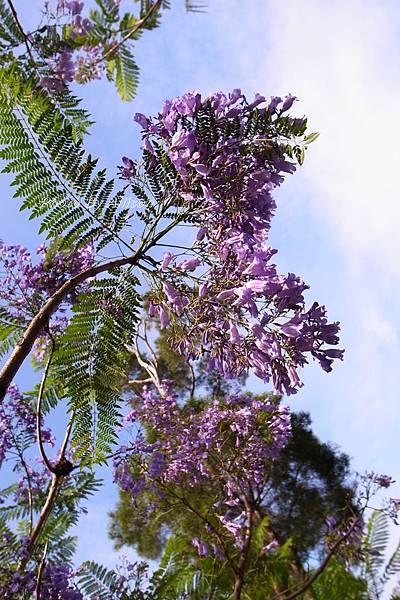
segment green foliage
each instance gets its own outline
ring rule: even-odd
[[[121,586],[118,575],[115,571],[107,569],[93,561],[87,561],[80,567],[78,575],[79,586],[84,592],[88,598],[92,598],[98,600],[112,600],[116,598],[119,600],[129,600],[129,596],[121,590]]]
[[[307,414],[301,413],[292,416],[293,439],[275,463],[266,465],[270,472],[265,492],[265,516],[259,514],[253,530],[243,597],[253,600],[263,600],[283,590],[298,588],[307,576],[305,566],[321,541],[327,515],[343,518],[349,497],[347,482],[349,471],[349,458],[331,446],[320,442],[311,429],[311,420]],[[164,503],[159,501],[154,508],[150,494],[139,495],[134,506],[129,495],[120,492],[120,500],[112,516],[110,534],[118,549],[125,544],[134,546],[141,555],[154,560],[164,547],[161,567],[163,598],[185,598],[202,599],[212,592],[214,600],[227,599],[233,588],[233,577],[229,565],[211,555],[199,558],[191,543],[192,537],[204,537],[204,524],[189,507],[193,507],[197,513],[213,520],[212,506],[219,498],[218,482],[209,480],[206,484],[188,489],[174,487]],[[158,368],[162,368],[162,378],[179,379],[182,400],[186,399],[191,390],[191,375],[186,368],[181,369],[180,360],[166,343],[168,331],[162,330],[155,342]],[[201,379],[196,378],[196,383],[215,394],[215,383],[200,366]],[[201,411],[208,398],[199,398],[197,393],[194,399],[186,400],[192,409]],[[139,379],[147,377],[134,360],[130,365],[130,378]],[[281,545],[273,554],[265,555],[262,549],[276,537]],[[350,588],[365,589],[349,573]],[[229,545],[233,558],[237,551]],[[348,596],[361,600],[366,596]],[[341,575],[345,580],[346,573],[342,568]],[[153,433],[149,432],[149,440],[153,441]]]
[[[122,208],[124,189],[112,196],[113,182],[106,179],[105,170],[96,171],[97,160],[84,153],[81,137],[89,125],[86,113],[79,108],[76,99],[65,92],[58,100],[58,105],[43,91],[37,89],[33,80],[25,80],[16,65],[0,73],[1,90],[0,99],[1,112],[0,119],[0,157],[7,163],[2,172],[13,173],[13,184],[16,188],[15,196],[23,199],[21,209],[29,209],[32,218],[42,217],[40,232],[46,232],[48,239],[62,235],[66,246],[73,244],[77,247],[93,241],[100,248],[117,239],[125,224],[128,211]]]
[[[0,307],[0,358],[6,355],[13,349],[20,338],[23,331],[21,325],[9,318],[8,312],[2,307]]]
[[[128,101],[133,99],[136,94],[139,78],[139,68],[126,46],[125,45],[113,59],[113,63],[115,71],[115,81],[117,90],[122,100]]]
[[[372,600],[379,600],[383,594],[386,584],[390,581],[392,577],[400,573],[400,541],[399,543],[387,562],[385,556],[390,537],[389,528],[389,518],[384,512],[376,510],[372,513],[367,525],[367,532],[364,543],[366,552],[366,556],[365,563],[363,567],[363,575],[368,582],[368,587]]]
[[[281,544],[291,538],[292,552],[302,561],[306,562],[319,543],[325,526],[325,519],[329,514],[343,519],[349,492],[346,482],[349,468],[348,457],[320,441],[311,431],[309,415],[295,412],[292,417],[293,438],[277,460],[271,465],[265,503],[269,520],[262,520],[254,543],[260,543],[261,532],[269,525]],[[121,492],[119,504],[112,516],[110,534],[118,547],[124,544],[134,545],[143,557],[154,558],[169,533],[185,537],[190,542],[191,538],[201,533],[201,524],[197,523],[192,514],[184,509],[179,502],[169,503],[168,507],[150,509],[151,501],[145,496],[135,508],[127,495]],[[183,493],[188,502],[203,514],[209,513],[218,493],[217,484],[211,481],[206,485],[190,490],[175,490]],[[202,400],[197,400],[190,405],[198,410]]]
[[[58,380],[63,382],[64,393],[70,400],[70,408],[74,415],[74,431],[73,444],[76,454],[84,462],[101,462],[110,451],[110,447],[116,439],[116,427],[120,418],[119,409],[121,384],[126,370],[128,358],[126,347],[133,343],[137,323],[140,303],[136,290],[138,282],[130,267],[116,271],[108,277],[91,283],[90,290],[80,295],[73,307],[73,315],[65,332],[59,341],[55,364]]]
[[[133,510],[131,497],[127,494],[120,494],[118,505],[111,514],[112,519],[109,532],[110,536],[114,541],[115,547],[118,551],[123,545],[135,546],[138,554],[152,560],[159,558],[162,554],[170,534],[167,526],[163,524],[160,526],[159,520],[152,517],[153,509],[148,498],[141,496],[138,499]]]
[[[272,465],[270,478],[271,486],[270,501],[276,508],[271,515],[271,524],[279,540],[292,539],[294,550],[303,559],[307,559],[310,550],[316,547],[321,537],[321,533],[325,528],[325,520],[327,516],[335,516],[339,521],[349,515],[346,506],[351,505],[352,488],[348,481],[350,472],[348,456],[339,452],[330,444],[321,442],[311,429],[311,418],[306,412],[292,413],[292,437],[281,453],[278,460]]]
[[[21,32],[18,27],[12,14],[5,2],[2,0],[0,0],[0,50],[3,51],[8,49],[8,47],[13,47],[18,45],[23,41],[23,37]]]
[[[312,598],[316,600],[347,600],[369,600],[369,596],[366,582],[362,579],[354,575],[351,571],[347,570],[343,564],[335,559],[331,559],[327,567],[316,580],[312,587]],[[306,593],[299,598],[306,600]]]
[[[151,30],[160,24],[160,10],[169,8],[169,3],[165,1],[156,6],[147,0],[140,0],[139,13],[138,17],[131,13],[126,13],[120,17],[118,5],[112,0],[95,0],[98,8],[90,10],[90,19],[92,28],[76,42],[82,45],[87,44],[95,46],[101,43],[105,47],[106,51],[104,55],[106,64],[106,73],[108,80],[115,81],[116,88],[121,99],[125,101],[130,101],[136,96],[139,78],[139,68],[134,58],[134,48],[132,41],[138,40],[144,30]],[[196,12],[189,4],[186,9]],[[114,38],[116,31],[119,35],[118,41]]]
[[[91,473],[78,472],[63,480],[50,515],[40,535],[34,556],[40,560],[45,542],[48,542],[47,560],[72,566],[77,539],[68,533],[72,526],[77,524],[81,514],[82,504],[86,500],[98,490],[102,482]],[[27,495],[15,499],[15,495],[18,489],[18,484],[14,484],[0,491],[0,536],[6,534],[8,542],[0,547],[0,560],[5,564],[11,564],[18,559],[20,541],[15,534],[16,524],[17,522],[19,535],[26,536],[29,532],[29,519],[30,509]],[[48,487],[44,486],[33,494],[33,515],[37,515],[42,509],[48,492]],[[26,450],[17,440],[16,446],[21,454]]]
[[[99,250],[113,242],[121,240],[119,233],[125,226],[128,210],[121,206],[124,200],[124,189],[112,195],[114,184],[112,180],[107,180],[105,170],[96,170],[97,160],[84,152],[81,138],[89,123],[86,113],[80,109],[74,97],[65,92],[60,96],[57,106],[46,93],[36,88],[34,82],[23,78],[18,68],[15,66],[0,73],[2,88],[0,95],[1,112],[0,119],[0,156],[7,164],[2,171],[13,174],[13,184],[16,188],[15,196],[23,199],[21,209],[28,209],[33,217],[42,217],[40,232],[46,232],[48,238],[62,237],[62,248],[79,247],[91,242]],[[62,339],[57,342],[57,355],[44,399],[45,412],[61,398],[69,397],[75,423],[74,443],[78,458],[99,460],[107,454],[115,437],[115,430],[119,415],[120,384],[126,369],[126,345],[132,341],[138,317],[139,300],[135,290],[138,286],[138,281],[128,268],[100,281],[92,283],[90,292],[82,296],[75,305],[72,320]],[[21,324],[10,322],[5,312],[0,312],[0,351],[4,354],[10,350],[22,333]]]

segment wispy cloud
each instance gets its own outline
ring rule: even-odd
[[[216,53],[228,58],[227,79],[232,80],[231,65],[235,68],[236,83],[248,90],[284,94],[290,91],[301,98],[295,109],[309,115],[312,129],[321,131],[321,137],[311,148],[302,174],[288,181],[280,196],[281,205],[274,242],[282,245],[281,259],[285,265],[303,273],[319,296],[329,304],[330,314],[343,320],[343,337],[347,350],[346,363],[328,378],[314,370],[305,375],[308,384],[301,401],[316,414],[324,432],[355,454],[363,452],[357,464],[382,464],[395,449],[400,412],[397,391],[400,386],[399,362],[400,254],[398,183],[400,124],[397,114],[400,98],[398,50],[399,46],[400,7],[394,2],[378,3],[355,0],[334,2],[290,0],[284,3],[251,1],[244,3],[221,0],[211,6],[211,20],[218,24],[219,36],[215,30]]]

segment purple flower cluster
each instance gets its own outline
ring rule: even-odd
[[[50,90],[55,89],[59,91],[67,84],[73,81],[82,83],[101,78],[104,73],[104,66],[101,59],[104,52],[104,45],[94,45],[89,42],[82,45],[80,41],[76,45],[76,41],[82,38],[92,30],[93,25],[89,19],[82,16],[84,2],[73,0],[58,0],[56,7],[53,11],[48,1],[45,5],[45,13],[48,19],[47,34],[54,32],[53,39],[55,39],[56,25],[63,20],[63,29],[68,36],[56,45],[53,53],[47,61],[47,74],[41,78],[41,87]],[[44,41],[40,35],[30,36],[34,48],[40,53],[45,47]]]
[[[37,248],[38,263],[34,264],[31,255],[24,246],[18,245],[7,246],[0,239],[0,263],[3,271],[1,279],[0,300],[3,316],[3,320],[8,320],[12,323],[24,327],[37,312],[45,300],[50,296],[68,279],[86,269],[93,264],[93,250],[91,244],[69,254],[61,251],[55,251],[43,245]],[[63,331],[67,323],[67,318],[65,314],[65,307],[61,307],[55,315],[49,329],[54,333]],[[39,337],[35,344],[35,355],[38,360],[42,359],[46,350],[46,341],[44,337]],[[80,286],[65,300],[72,304],[76,296],[84,287]]]
[[[18,571],[13,570],[3,567],[0,571],[0,597],[4,600],[16,600],[21,597],[21,594],[24,594],[23,598],[27,592],[33,592],[36,587],[36,579],[35,574],[32,570],[27,570],[22,574]]]
[[[43,577],[43,581],[41,589],[41,597],[44,600],[52,600],[56,598],[59,598],[63,600],[83,600],[83,595],[82,594],[72,581],[75,574],[71,568],[67,566],[55,564],[50,564],[45,567]]]
[[[46,565],[43,572],[40,597],[44,600],[83,600],[84,596],[82,594],[73,582],[74,572],[70,567],[50,563]],[[0,584],[0,595],[3,600],[16,600],[22,597],[28,597],[26,592],[33,592],[36,587],[37,574],[32,569],[26,569],[24,573],[5,568],[0,573],[0,577],[2,581]]]
[[[330,371],[333,360],[343,358],[343,351],[330,347],[338,344],[339,323],[328,323],[325,308],[316,302],[306,309],[304,293],[308,286],[295,274],[280,275],[275,264],[270,261],[276,253],[267,243],[271,221],[276,207],[271,191],[283,182],[284,174],[294,172],[295,166],[287,155],[290,139],[304,130],[305,121],[283,115],[292,105],[296,97],[289,95],[284,100],[274,96],[269,103],[258,93],[250,104],[239,90],[234,90],[228,97],[219,91],[203,99],[198,93],[189,93],[172,101],[167,101],[156,120],[137,113],[134,118],[143,128],[145,168],[150,171],[157,162],[160,148],[166,153],[176,172],[174,192],[177,204],[184,202],[194,207],[190,221],[198,226],[195,241],[185,260],[179,263],[171,252],[166,254],[160,268],[158,287],[154,291],[149,315],[157,313],[163,328],[173,324],[175,348],[192,360],[207,352],[211,368],[218,368],[226,378],[240,376],[250,369],[265,382],[272,382],[276,393],[294,394],[302,385],[297,369],[307,363],[310,357],[317,360],[325,371]],[[135,162],[124,156],[123,174],[129,178],[136,176]],[[293,132],[288,140],[281,133],[282,123]]]
[[[123,489],[135,496],[146,488],[161,497],[168,493],[168,484],[192,487],[213,477],[222,483],[223,493],[214,506],[217,517],[226,531],[230,533],[238,544],[242,543],[246,522],[244,500],[256,486],[262,486],[265,479],[266,462],[274,459],[286,443],[291,433],[290,413],[287,407],[278,405],[269,399],[261,400],[243,394],[231,395],[222,401],[214,400],[201,411],[197,412],[187,407],[180,407],[175,396],[170,392],[168,383],[164,381],[158,394],[145,388],[142,402],[126,416],[125,423],[134,421],[157,432],[157,441],[148,445],[140,434],[132,446],[114,459],[114,477]]]
[[[11,449],[15,448],[16,442],[22,436],[25,441],[30,437],[34,442],[36,434],[36,416],[32,406],[21,394],[16,384],[11,384],[8,389],[7,395],[0,407],[0,468],[7,454]],[[46,428],[42,428],[42,438],[44,442],[53,445],[54,441],[51,431]],[[32,480],[37,481],[36,489],[40,490],[41,475],[39,472],[32,470]],[[25,484],[25,478],[22,479],[16,493],[21,495]]]
[[[343,560],[348,569],[352,563],[365,560],[365,550],[363,546],[365,531],[365,524],[363,518],[361,517],[355,517],[343,523],[337,523],[335,518],[331,517],[327,519],[328,532],[326,538],[326,543],[328,550],[337,544],[338,540],[342,540],[335,554]]]

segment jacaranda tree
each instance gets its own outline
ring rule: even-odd
[[[0,316],[1,351],[6,360],[0,374],[0,461],[18,478],[1,492],[0,527],[2,535],[0,585],[3,598],[179,598],[192,593],[186,585],[175,587],[176,572],[167,559],[149,580],[144,565],[122,565],[119,571],[108,571],[92,561],[74,570],[72,560],[75,541],[68,531],[78,520],[83,501],[101,485],[94,475],[95,465],[113,462],[117,481],[134,496],[144,490],[151,492],[156,503],[176,485],[192,489],[206,478],[219,482],[218,496],[194,545],[216,573],[218,561],[230,566],[228,598],[240,599],[258,554],[273,551],[274,539],[266,549],[263,530],[268,514],[259,519],[257,510],[267,462],[274,461],[291,436],[289,408],[273,399],[278,395],[295,393],[302,386],[300,370],[312,359],[329,372],[335,360],[344,358],[339,345],[339,323],[329,322],[324,305],[306,299],[307,286],[296,274],[280,274],[267,239],[276,207],[272,191],[303,162],[305,147],[317,137],[306,133],[307,120],[289,115],[295,96],[247,99],[239,89],[202,96],[194,91],[164,103],[156,117],[137,114],[134,120],[141,126],[143,143],[141,157],[122,157],[119,174],[107,174],[100,161],[85,151],[85,137],[91,117],[70,90],[70,83],[85,83],[104,74],[115,83],[122,99],[132,99],[138,82],[131,41],[156,25],[166,2],[142,0],[136,14],[122,14],[117,0],[98,0],[85,17],[83,2],[59,0],[55,7],[45,1],[43,19],[33,33],[26,33],[12,1],[0,2],[0,160],[22,209],[46,240],[33,257],[24,246],[1,244],[2,281]],[[168,328],[169,344],[193,370],[199,360],[222,379],[241,378],[251,371],[269,385],[274,395],[258,399],[239,391],[214,397],[198,412],[180,405],[172,381],[161,379],[155,362],[141,357],[145,296],[148,318],[158,317],[162,328]],[[361,558],[362,517],[374,489],[390,485],[390,477],[369,475],[357,509],[345,522],[331,524],[323,561],[293,589],[276,591],[287,600],[300,596],[323,574],[334,555],[339,562]],[[138,402],[125,418],[125,423],[135,422],[140,430],[129,443],[120,445],[124,381],[132,352],[148,374]],[[28,357],[41,378],[34,390],[21,391],[14,381]],[[56,404],[66,408],[65,435],[57,442],[48,427]],[[136,197],[137,210],[126,208],[127,193]],[[386,511],[394,515],[400,501],[392,500]],[[154,430],[154,440],[139,432]],[[39,460],[34,459],[34,445],[40,452]]]

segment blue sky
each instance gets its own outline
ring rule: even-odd
[[[310,410],[318,436],[339,444],[353,459],[353,466],[359,470],[371,469],[388,473],[399,480],[400,304],[400,208],[397,177],[400,161],[400,121],[397,114],[400,103],[400,5],[397,1],[341,0],[287,0],[281,3],[270,0],[210,0],[206,14],[185,14],[182,0],[172,0],[173,9],[164,15],[161,28],[144,35],[137,45],[137,57],[142,72],[138,97],[131,104],[122,104],[111,85],[101,82],[79,89],[96,122],[87,145],[112,170],[123,155],[135,155],[139,149],[138,128],[132,121],[133,112],[157,112],[163,100],[193,89],[203,92],[240,87],[249,95],[257,91],[267,96],[291,92],[300,98],[292,111],[309,117],[310,131],[320,131],[321,137],[311,145],[303,169],[288,179],[277,195],[278,207],[270,242],[280,250],[277,259],[281,272],[292,271],[302,276],[311,288],[308,298],[327,304],[331,319],[341,321],[345,359],[329,376],[313,366],[304,370],[305,387],[289,402],[294,410]],[[82,521],[79,559],[95,557],[110,564],[114,558],[106,534],[105,515],[112,506],[115,492],[109,484],[92,505],[93,511]],[[19,214],[9,191],[2,181],[1,236],[8,242],[36,245],[35,225]],[[34,23],[36,2],[27,4],[21,0],[15,2],[27,27]]]

